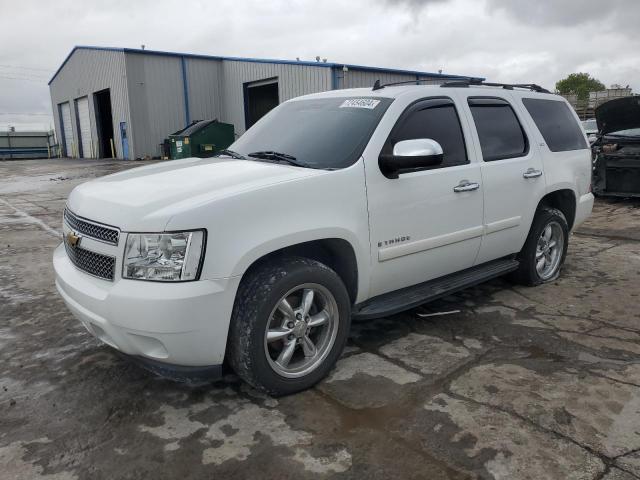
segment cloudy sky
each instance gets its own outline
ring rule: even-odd
[[[481,76],[499,82],[533,82],[552,89],[556,81],[573,72],[588,72],[606,84],[629,84],[640,94],[640,0],[416,0],[274,0],[266,1],[220,0],[212,1],[136,0],[84,1],[0,0],[0,131],[13,124],[18,129],[47,128],[53,123],[47,82],[75,44],[138,48],[143,43],[149,49],[218,55],[292,59],[312,59],[319,55],[333,62],[349,63]]]

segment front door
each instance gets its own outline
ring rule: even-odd
[[[392,130],[383,148],[384,153],[390,152],[397,141],[421,138],[433,139],[442,146],[444,157],[443,164],[424,170],[401,174],[395,179],[385,177],[378,167],[377,158],[365,158],[367,169],[367,187],[372,255],[371,297],[432,279],[473,266],[480,244],[483,231],[482,220],[483,211],[482,182],[479,165],[468,152],[464,132],[468,132],[468,123],[462,122],[452,99],[445,97],[435,97],[418,101],[407,107]]]
[[[481,165],[484,190],[484,220],[485,234],[476,263],[478,264],[519,252],[524,244],[537,206],[538,200],[544,196],[545,182],[542,162],[536,145],[531,143],[526,134],[520,106],[514,104],[513,99],[507,95],[480,97],[482,96],[462,95],[469,116],[475,127],[474,140],[482,157]]]

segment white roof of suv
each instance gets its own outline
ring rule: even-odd
[[[519,94],[527,97],[532,96],[551,97],[555,99],[562,98],[555,94],[546,91],[538,91],[522,87],[506,88],[502,86],[486,85],[453,86],[433,85],[420,85],[411,84],[407,85],[394,85],[384,86],[375,90],[371,87],[334,90],[306,95],[297,99],[323,98],[334,97],[373,97],[398,98],[407,94],[415,94],[417,92],[424,92],[425,95],[440,94],[445,94],[449,91],[459,91],[463,88],[465,92],[472,92],[473,94],[486,95],[490,92],[497,94],[508,92],[512,94]]]

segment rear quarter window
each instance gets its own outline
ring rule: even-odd
[[[549,149],[553,152],[559,152],[583,149],[588,148],[581,128],[578,124],[568,105],[562,101],[542,99],[526,98],[522,98],[523,103],[543,137]]]

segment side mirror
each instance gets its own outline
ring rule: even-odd
[[[441,164],[443,160],[443,151],[441,145],[433,139],[413,139],[400,141],[394,145],[393,152],[391,155],[387,154],[380,155],[379,162],[380,169],[384,175],[390,178],[398,178],[398,175],[405,172],[423,169]]]

